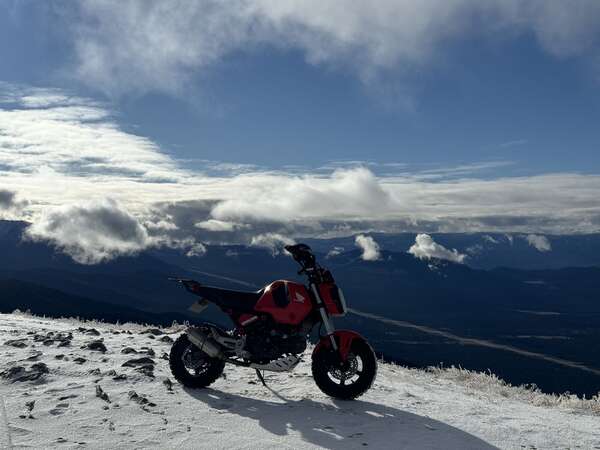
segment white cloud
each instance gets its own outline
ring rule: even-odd
[[[356,246],[362,249],[362,253],[361,258],[366,261],[375,261],[381,259],[380,250],[379,246],[375,240],[370,236],[360,235],[355,236],[355,242]]]
[[[493,236],[487,235],[483,235],[482,238],[485,242],[487,242],[491,244],[499,244],[499,241],[495,238]]]
[[[16,202],[16,196],[15,192],[7,190],[1,189],[0,190],[0,209],[11,209],[15,206]]]
[[[436,243],[430,235],[426,234],[418,234],[413,245],[409,248],[408,252],[417,258],[422,259],[428,259],[435,258],[454,262],[462,264],[467,256],[458,252],[456,249],[449,250],[440,244]]]
[[[398,166],[396,173],[388,166],[385,176],[379,176],[364,165],[317,172],[297,167],[291,172],[246,167],[243,172],[208,174],[182,169],[179,163],[149,139],[123,130],[108,107],[58,90],[12,88],[2,85],[0,97],[11,101],[10,105],[0,105],[0,185],[3,192],[16,192],[20,208],[11,208],[11,217],[38,222],[56,208],[70,208],[85,202],[100,203],[111,197],[140,223],[150,235],[164,234],[181,240],[193,236],[220,242],[250,242],[253,236],[270,233],[288,236],[344,236],[375,231],[476,232],[534,234],[586,233],[600,231],[600,205],[596,199],[600,188],[600,174],[558,173],[532,176],[477,179],[477,171],[487,169],[490,163],[465,165],[455,168],[411,172],[405,165]],[[181,214],[172,216],[166,205],[188,205]],[[456,178],[457,173],[469,173],[469,178]]]
[[[191,244],[186,254],[187,257],[197,257],[202,256],[207,252],[206,248],[203,244],[198,242],[193,242],[195,243]]]
[[[580,0],[574,7],[566,8],[563,3],[543,0],[423,0],[419,1],[391,0],[345,2],[337,0],[238,0],[223,2],[208,0],[171,1],[133,0],[126,2],[115,0],[91,0],[78,4],[66,18],[73,35],[77,63],[75,72],[82,81],[111,94],[132,91],[156,90],[182,94],[189,81],[233,53],[267,47],[301,50],[309,63],[334,65],[353,69],[361,79],[367,82],[377,79],[378,73],[393,70],[397,76],[444,60],[445,50],[455,42],[465,38],[503,40],[528,35],[534,36],[542,49],[559,58],[589,56],[592,60],[596,58],[600,23],[600,4],[594,0]]]
[[[122,209],[115,201],[99,202],[46,209],[40,218],[26,230],[26,236],[32,240],[47,240],[82,264],[93,264],[111,259],[118,255],[135,253],[149,246],[152,242],[146,230],[134,217]]]
[[[227,183],[236,195],[221,201],[212,211],[212,216],[219,220],[269,220],[286,221],[302,219],[342,218],[346,217],[350,218],[377,215],[379,211],[389,209],[392,203],[389,195],[374,174],[365,168],[355,168],[346,170],[336,170],[329,176],[324,177],[320,176],[258,173],[243,175],[229,179]]]
[[[551,244],[547,237],[542,235],[530,234],[523,237],[528,243],[529,245],[533,247],[540,252],[547,252],[552,250]]]
[[[16,192],[9,190],[0,188],[0,219],[18,219],[24,209],[29,205],[27,200],[20,199]]]
[[[295,243],[295,241],[289,237],[280,234],[274,233],[265,233],[252,237],[250,244],[252,246],[265,248],[270,249],[273,255],[279,254],[284,245],[291,245]]]
[[[163,233],[175,230],[172,223],[147,222],[143,225],[136,217],[128,212],[123,206],[113,200],[106,199],[102,201],[90,201],[67,205],[47,207],[25,231],[25,238],[34,241],[46,241],[81,264],[95,264],[111,260],[119,256],[133,254],[151,247],[169,247],[184,250],[188,256],[200,256],[207,252],[205,246],[192,237],[175,238]]]
[[[164,219],[162,218],[156,221],[150,221],[152,220],[145,221],[143,225],[149,230],[158,231],[171,231],[178,230],[178,226],[172,222],[172,218],[166,217]]]
[[[194,226],[197,228],[215,232],[232,232],[239,229],[248,228],[248,225],[231,222],[223,221],[214,219],[210,219],[205,221],[196,223]]]
[[[339,255],[344,252],[344,247],[339,246],[335,246],[327,253],[326,258],[330,258]]]

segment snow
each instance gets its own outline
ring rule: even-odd
[[[145,326],[130,324],[118,325],[62,319],[49,319],[20,314],[2,314],[0,318],[0,373],[12,373],[13,379],[0,377],[0,448],[176,448],[245,449],[326,448],[339,449],[372,448],[482,449],[491,448],[600,448],[600,403],[598,398],[585,400],[565,396],[559,397],[507,385],[492,375],[474,373],[459,369],[414,370],[381,362],[377,380],[371,390],[358,400],[349,402],[330,399],[318,390],[310,375],[310,353],[293,373],[267,374],[268,388],[262,387],[252,370],[228,366],[223,377],[207,390],[187,390],[173,380],[162,354],[169,351],[170,343],[161,341],[165,335],[175,339],[182,327],[163,329],[154,337]],[[155,360],[154,378],[133,367],[122,367],[126,361],[143,357]],[[31,381],[14,381],[15,377],[35,373],[34,364],[45,363],[50,371]],[[82,347],[95,340],[102,340],[107,349],[106,353]],[[146,353],[120,353],[127,346],[139,351],[147,346]],[[168,379],[174,382],[171,391],[164,381]],[[126,380],[114,380],[115,375],[126,375]],[[77,364],[75,358],[86,358],[85,362]]]

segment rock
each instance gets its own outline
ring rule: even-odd
[[[117,375],[116,371],[113,369],[109,370],[103,375],[108,376],[113,376],[113,377]]]
[[[72,333],[65,333],[63,332],[55,333],[51,331],[44,335],[42,334],[34,334],[34,342],[42,342],[46,346],[50,346],[57,342],[58,342],[58,346],[62,347],[69,346],[72,339]]]
[[[113,377],[114,382],[115,381],[123,381],[127,380],[127,376],[124,374],[120,374]]]
[[[73,359],[73,362],[77,363],[75,364],[80,364],[80,365],[86,362],[87,361],[86,359],[81,357],[76,357],[78,358]]]
[[[154,357],[155,355],[155,353],[153,349],[148,347],[141,347],[140,353],[144,353],[148,355],[149,356]]]
[[[172,338],[169,336],[166,335],[159,339],[161,342],[168,343],[172,343],[174,342]]]
[[[29,370],[26,369],[22,366],[14,366],[4,371],[0,372],[0,376],[14,382],[34,381],[38,379],[49,372],[48,367],[43,363],[39,362],[32,365]]]
[[[13,340],[9,340],[4,343],[6,345],[18,348],[22,348],[27,346],[27,340],[25,339],[15,339]]]
[[[103,391],[103,389],[98,385],[97,384],[95,389],[96,391],[96,397],[98,397],[102,400],[106,401],[106,402],[110,403],[110,400],[107,393]]]
[[[49,332],[45,334],[34,334],[34,342],[43,342],[49,340],[51,340],[54,334],[53,332]]]
[[[2,377],[10,380],[14,380],[25,373],[25,368],[22,366],[13,366],[1,372],[0,373]]]
[[[173,384],[169,378],[165,378],[167,379],[163,380],[163,383],[166,387],[168,391],[172,391]]]
[[[35,403],[37,401],[33,400],[32,400],[27,402],[26,401],[25,406],[27,411],[30,412],[34,409]]]
[[[99,336],[100,334],[97,329],[91,328],[79,327],[78,326],[77,331],[88,335]]]
[[[43,374],[48,373],[49,373],[49,370],[46,364],[42,362],[37,362],[39,363],[34,364],[31,366],[31,370],[34,370],[39,372]]]
[[[61,360],[66,356],[63,354],[57,354],[56,356],[55,354],[55,359]]]
[[[129,360],[122,364],[122,367],[140,367],[146,365],[155,365],[155,361],[152,359],[148,357],[143,357],[141,358],[133,359]]]
[[[104,353],[108,350],[107,349],[103,342],[101,340],[97,340],[89,343],[84,347],[82,348],[87,348],[88,350],[97,351]]]
[[[131,347],[126,347],[121,350],[122,355],[123,354],[127,354],[138,353],[136,350]]]
[[[31,355],[26,358],[25,359],[25,360],[30,361],[36,361],[40,358],[39,357],[43,355],[43,353],[39,351],[34,351]]]
[[[152,407],[156,406],[156,404],[152,402],[149,401],[144,395],[140,395],[136,393],[136,392],[132,390],[133,391],[129,391],[128,395],[130,399],[141,405]]]
[[[167,361],[170,359],[168,354],[164,352],[163,352],[160,358],[164,360],[168,360]]]
[[[97,376],[100,375],[101,375],[100,369],[98,368],[96,368],[89,371],[88,370],[88,374]]]
[[[140,373],[153,378],[154,376],[154,366],[149,364],[148,364],[136,368],[135,370]]]
[[[163,333],[160,329],[156,328],[150,328],[141,332],[140,334],[149,334],[155,336],[162,335]]]

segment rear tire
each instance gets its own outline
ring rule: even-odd
[[[313,355],[312,364],[313,377],[317,385],[325,394],[338,399],[351,400],[363,395],[372,385],[375,379],[377,370],[377,361],[374,352],[368,343],[362,339],[354,339],[351,345],[346,363],[341,364],[338,352],[333,350],[329,347],[322,347]]]
[[[171,371],[175,379],[188,388],[203,388],[208,386],[218,379],[223,372],[225,364],[223,360],[210,357],[195,346],[189,340],[187,334],[182,334],[174,343],[171,349],[170,354],[169,363]]]

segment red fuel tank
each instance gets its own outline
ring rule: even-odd
[[[257,303],[254,309],[258,312],[270,314],[276,322],[284,324],[297,325],[301,323],[310,313],[313,307],[307,288],[302,284],[290,281],[282,280],[278,280],[265,287],[263,294]]]

